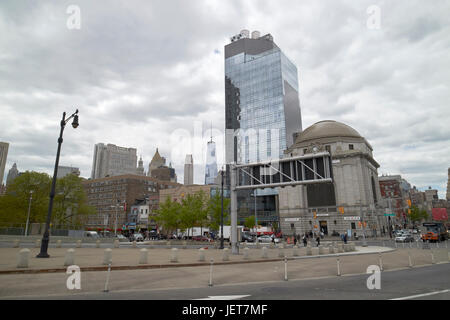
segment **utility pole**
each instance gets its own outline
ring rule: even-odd
[[[28,234],[28,229],[30,213],[32,197],[33,190],[30,190],[30,193],[29,204],[27,218],[25,232],[25,236],[29,235]]]

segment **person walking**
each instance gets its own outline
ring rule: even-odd
[[[305,233],[303,237],[303,242],[305,248],[307,245],[307,236]]]
[[[297,238],[295,234],[294,235],[294,241],[293,239],[294,243],[294,247],[297,243]]]
[[[317,243],[317,247],[321,246],[320,245],[320,235],[318,234],[316,238]]]
[[[348,238],[347,232],[345,232],[344,237],[344,244],[347,244],[347,236]]]

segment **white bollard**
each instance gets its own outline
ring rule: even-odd
[[[170,240],[168,241],[167,242],[167,246],[171,247],[171,245],[172,245]]]
[[[261,258],[266,259],[268,258],[268,254],[267,249],[268,251],[267,247],[262,247]]]
[[[145,248],[144,248],[140,250],[140,255],[139,264],[148,264],[148,250]]]
[[[171,257],[170,262],[176,263],[177,261],[178,263],[178,249],[176,248],[172,248],[171,251]]]
[[[134,241],[133,240],[132,245],[133,248],[137,248],[137,243],[138,242]]]
[[[30,250],[26,248],[25,248],[21,250],[20,250],[18,254],[17,264],[17,268],[28,268],[29,264]]]
[[[307,246],[306,249],[306,255],[311,256],[312,254],[312,247],[311,246]]]
[[[285,276],[284,279],[286,281],[288,281],[287,272],[287,259],[288,258],[284,257],[285,272]]]
[[[20,241],[18,240],[14,240],[13,246],[14,248],[18,248],[20,245]]]
[[[341,259],[337,258],[337,276],[341,276],[340,265],[340,260]]]
[[[108,248],[106,250],[105,248],[104,254],[103,265],[108,265],[112,263],[112,249]]]
[[[229,261],[229,250],[228,248],[224,248],[223,251],[222,260],[225,261]]]
[[[245,260],[248,260],[249,258],[249,250],[251,250],[247,247],[243,249],[244,253],[243,259]]]
[[[65,258],[64,266],[70,266],[75,264],[75,250],[73,249],[68,249],[66,253]]]
[[[182,245],[182,249],[187,249],[187,241],[183,241]]]
[[[408,252],[409,266],[411,269],[413,267],[412,263],[411,254],[409,250]]]
[[[382,255],[380,251],[379,256],[379,261],[380,271],[384,271],[383,266],[382,259]]]
[[[100,244],[101,242],[102,241],[98,240],[96,242],[96,248],[100,248]]]
[[[115,240],[114,243],[114,248],[119,248],[119,240]]]
[[[107,278],[105,284],[104,292],[109,292],[108,287],[110,275],[111,269],[111,264],[108,264]]]
[[[212,258],[210,261],[210,273],[209,286],[213,286],[213,265],[214,261]]]
[[[61,240],[57,240],[57,245],[56,246],[57,248],[61,248],[62,246],[62,241]]]
[[[39,239],[37,240],[36,240],[35,244],[35,248],[40,248],[41,246],[41,240]]]
[[[77,240],[76,243],[76,248],[81,248],[81,242],[82,244],[81,240]]]
[[[198,261],[205,261],[205,257],[204,248],[200,248],[198,251]]]

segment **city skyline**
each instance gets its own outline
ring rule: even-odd
[[[0,5],[1,20],[9,22],[0,24],[0,42],[6,49],[0,59],[0,83],[5,90],[0,95],[3,116],[0,120],[0,140],[9,143],[6,171],[16,162],[21,171],[31,170],[52,173],[56,151],[59,120],[62,113],[80,109],[80,128],[65,131],[60,162],[79,167],[83,177],[90,177],[93,145],[98,141],[137,148],[147,164],[157,145],[173,165],[181,182],[185,156],[189,150],[172,155],[174,144],[164,143],[176,127],[192,132],[194,120],[203,124],[203,139],[195,143],[201,154],[206,154],[209,124],[221,132],[224,127],[224,81],[223,48],[231,36],[243,29],[258,30],[263,34],[270,33],[298,68],[300,100],[304,128],[320,120],[332,119],[350,124],[371,142],[381,166],[379,174],[398,174],[423,191],[430,186],[439,190],[439,198],[445,197],[450,159],[450,130],[446,125],[450,120],[450,112],[445,104],[450,95],[443,84],[449,82],[445,45],[449,32],[444,19],[450,5],[442,3],[439,10],[425,10],[415,2],[380,4],[381,22],[379,30],[371,30],[365,25],[369,16],[365,10],[373,3],[345,4],[323,3],[314,5],[290,3],[292,13],[278,9],[274,2],[263,6],[252,2],[243,5],[239,2],[179,4],[181,14],[172,12],[163,6],[114,4],[107,7],[79,0],[82,21],[80,30],[69,30],[66,25],[67,18],[66,5],[44,1],[27,7],[12,3]],[[204,181],[204,164],[195,157],[194,183]],[[152,23],[165,32],[150,32]],[[111,16],[115,16],[114,26],[106,23]],[[211,15],[200,14],[204,5]],[[185,26],[175,23],[178,14]],[[136,26],[129,25],[128,20],[136,20]],[[176,16],[165,23],[170,13]],[[199,19],[186,20],[188,15]],[[152,16],[158,21],[148,22]],[[221,152],[218,141],[217,153]]]

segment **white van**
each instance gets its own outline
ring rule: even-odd
[[[99,238],[99,236],[97,232],[95,231],[85,231],[83,235],[85,237],[95,238]]]

